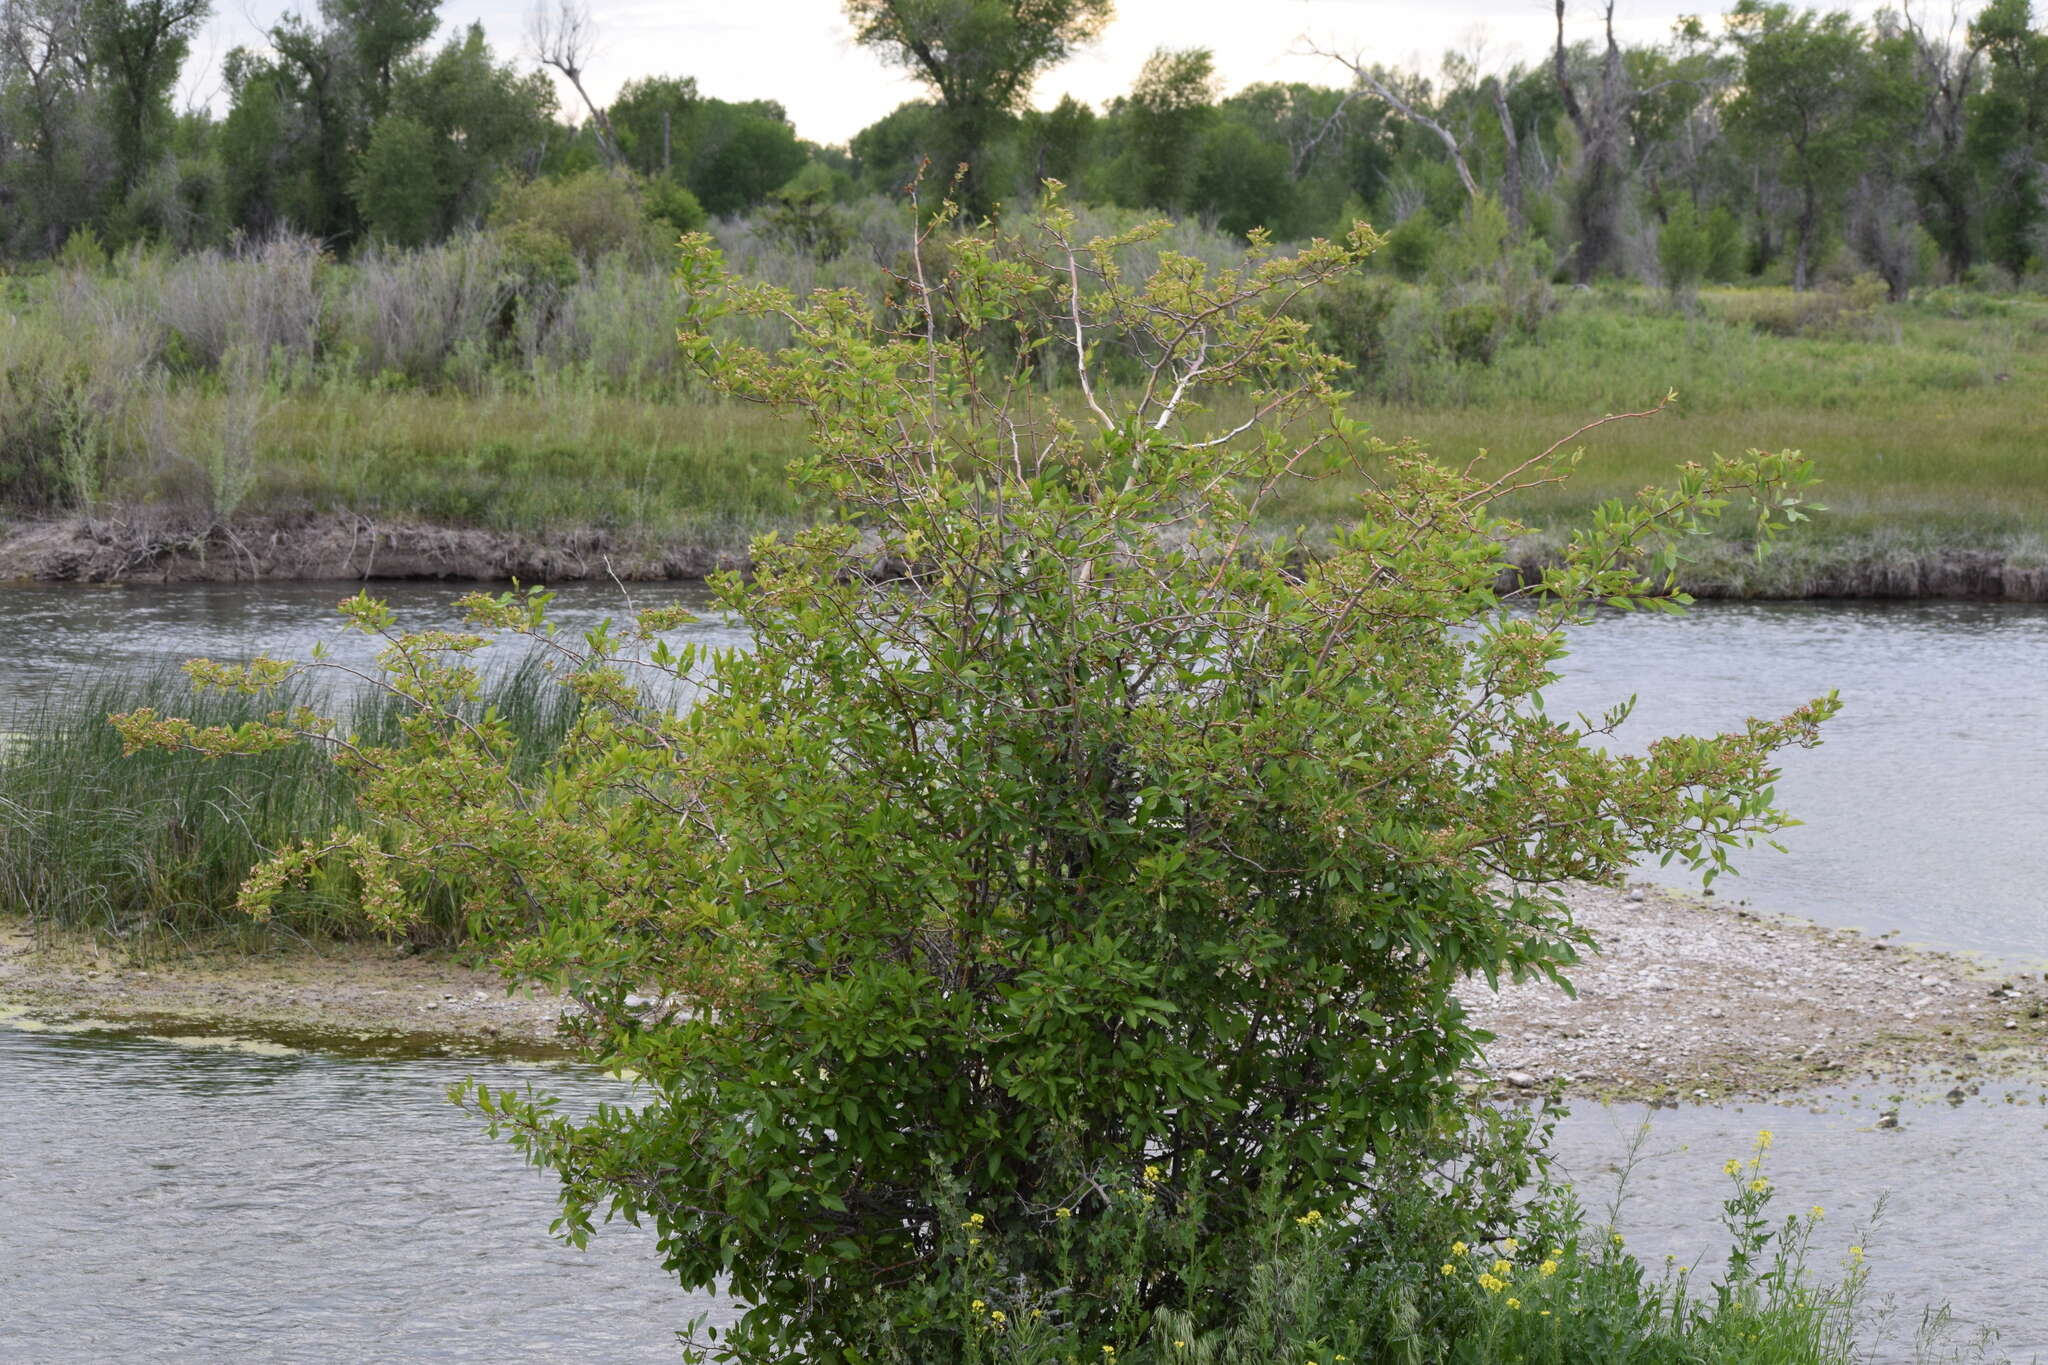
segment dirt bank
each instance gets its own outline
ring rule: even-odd
[[[36,938],[19,920],[0,922],[0,1006],[22,1005],[42,1016],[173,1022],[199,1030],[271,1035],[315,1033],[402,1046],[448,1039],[522,1050],[553,1045],[559,1002],[547,997],[509,996],[495,973],[473,971],[445,957],[409,955],[383,945],[334,945],[261,955],[222,953],[137,961],[85,937]]]
[[[1951,1072],[1962,1087],[1982,1076],[2048,1068],[2048,991],[2038,977],[1995,971],[1963,957],[1902,948],[1887,940],[1638,885],[1625,891],[1579,887],[1568,897],[1576,917],[1597,936],[1603,951],[1572,971],[1577,998],[1544,984],[1505,985],[1496,996],[1479,984],[1460,992],[1470,1012],[1498,1037],[1489,1052],[1495,1075],[1513,1090],[1551,1087],[1601,1096],[1697,1099],[1780,1093],[1865,1079]]]
[[[1761,915],[1727,904],[1637,886],[1627,891],[1580,887],[1569,895],[1575,914],[1599,937],[1605,952],[1576,968],[1577,999],[1544,985],[1506,986],[1497,996],[1476,983],[1461,994],[1478,1021],[1498,1036],[1489,1053],[1498,1084],[1510,1093],[1551,1089],[1592,1096],[1693,1100],[1782,1093],[1872,1079],[1949,1074],[1965,1089],[1978,1078],[2048,1069],[2048,990],[2038,978],[1997,973],[1964,958],[1900,948],[1884,939]],[[0,922],[0,1006],[25,1005],[49,1017],[145,1018],[260,1034],[318,1031],[418,1040],[455,1038],[480,1046],[546,1046],[554,1039],[558,1001],[507,995],[498,979],[450,961],[368,945],[133,962],[89,938],[34,939],[19,921]]]
[[[538,536],[345,515],[249,520],[202,530],[139,515],[13,523],[0,530],[0,579],[91,582],[232,582],[266,580],[324,581],[398,579],[553,582],[612,577],[632,581],[691,580],[746,563],[743,549],[699,544],[662,545],[605,531],[577,530]]]
[[[694,580],[748,563],[743,544],[704,541],[668,542],[642,534],[573,528],[538,536],[347,514],[247,519],[208,530],[142,508],[106,516],[0,524],[0,581],[154,582],[321,581],[422,579],[557,582],[614,577],[626,581]],[[1840,598],[2048,601],[2048,552],[2034,549],[1912,548],[1874,544],[1815,544],[1793,540],[1760,564],[1744,545],[1711,541],[1682,573],[1682,587],[1701,598],[1768,599]],[[1509,558],[1523,577],[1535,578],[1558,557],[1554,538],[1534,537],[1510,547]]]

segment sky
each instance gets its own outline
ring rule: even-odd
[[[1046,108],[1068,94],[1097,106],[1128,90],[1147,55],[1158,46],[1211,48],[1226,91],[1255,82],[1292,80],[1341,85],[1343,72],[1327,59],[1301,53],[1304,39],[1376,62],[1434,73],[1446,52],[1477,53],[1482,73],[1542,59],[1549,49],[1555,22],[1550,0],[1437,0],[1425,5],[1386,0],[1118,0],[1115,16],[1099,41],[1039,79],[1031,102]],[[592,96],[604,102],[625,80],[646,75],[693,75],[704,94],[729,99],[769,98],[781,102],[804,139],[837,144],[922,91],[912,80],[854,41],[838,0],[589,0],[599,37],[585,74]],[[315,11],[318,0],[215,0],[218,12],[196,42],[183,93],[188,103],[222,108],[219,60],[236,45],[261,45],[264,32],[287,10]],[[442,0],[443,34],[479,20],[499,57],[526,61],[524,37],[531,0]],[[1680,14],[1726,9],[1715,0],[1617,0],[1617,27],[1625,41],[1659,41]],[[1574,41],[1600,34],[1596,0],[1574,0],[1567,15],[1567,36]],[[582,109],[565,87],[562,108],[580,117]],[[1868,13],[1876,0],[1853,7]]]

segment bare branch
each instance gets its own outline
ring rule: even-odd
[[[582,81],[585,64],[595,48],[597,27],[584,0],[536,0],[529,16],[528,39],[535,60],[562,73],[589,111],[601,155],[609,166],[617,167],[621,160],[615,137],[605,111],[591,98]]]
[[[1309,41],[1304,54],[1324,57],[1337,62],[1352,72],[1358,85],[1380,99],[1406,120],[1435,134],[1444,144],[1462,184],[1472,199],[1480,199],[1481,191],[1466,161],[1457,137],[1444,125],[1416,108],[1363,63],[1362,55],[1349,57],[1325,50]]]

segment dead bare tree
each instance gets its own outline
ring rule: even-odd
[[[1304,54],[1323,57],[1337,62],[1352,72],[1356,85],[1382,101],[1404,119],[1436,135],[1444,145],[1462,184],[1470,198],[1478,201],[1482,192],[1469,166],[1457,136],[1441,122],[1422,112],[1383,78],[1377,69],[1365,65],[1362,54],[1348,56],[1323,49],[1309,41],[1303,50]]]
[[[1979,66],[1984,51],[1971,33],[1960,4],[1952,0],[1945,32],[1937,34],[1912,4],[1901,4],[1895,18],[1914,47],[1916,77],[1925,93],[1922,135],[1925,143],[1920,174],[1923,213],[1930,223],[1950,273],[1959,276],[1972,264],[1973,201],[1970,169],[1964,155],[1968,97],[1981,85]]]
[[[1505,96],[1505,83],[1497,77],[1489,80],[1492,101],[1504,140],[1502,203],[1512,228],[1519,233],[1525,225],[1521,159],[1518,134]]]
[[[1336,106],[1326,118],[1322,120],[1313,133],[1290,137],[1290,179],[1299,182],[1308,171],[1319,148],[1326,140],[1343,129],[1346,110],[1360,92],[1360,87],[1355,84],[1342,94]]]
[[[560,72],[569,82],[590,115],[600,154],[608,165],[615,168],[621,164],[618,145],[604,110],[590,96],[582,81],[585,66],[597,39],[596,25],[584,0],[537,0],[529,16],[529,41],[535,60]]]
[[[1581,89],[1572,81],[1565,38],[1566,0],[1555,0],[1556,32],[1552,68],[1560,97],[1580,144],[1580,171],[1571,201],[1578,240],[1573,255],[1577,282],[1589,282],[1612,257],[1620,238],[1619,224],[1629,178],[1630,118],[1645,100],[1675,86],[1700,84],[1686,77],[1676,77],[1637,87],[1630,79],[1614,29],[1614,0],[1605,0],[1603,15],[1604,42],[1596,81]]]

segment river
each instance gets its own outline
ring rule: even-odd
[[[445,1086],[479,1066],[463,1059],[360,1060],[316,1051],[271,1055],[100,1031],[28,1031],[0,1028],[0,1297],[0,1361],[655,1359],[695,1308],[664,1281],[641,1234],[607,1229],[583,1255],[550,1243],[548,1186],[443,1100]],[[1786,852],[1753,851],[1720,893],[1832,924],[1898,931],[1910,941],[2032,962],[2048,956],[2043,887],[2048,884],[2048,608],[1959,604],[1798,604],[1705,605],[1686,618],[1611,617],[1581,631],[1549,706],[1554,715],[1640,697],[1623,744],[1679,729],[1728,726],[1838,687],[1846,706],[1821,749],[1788,755],[1778,797],[1807,823],[1783,836]],[[1796,1206],[1827,1205],[1821,1253],[1837,1256],[1880,1191],[1893,1193],[1890,1224],[1869,1241],[1877,1288],[1908,1308],[1949,1299],[1963,1319],[1999,1325],[2016,1354],[2048,1349],[2048,1315],[2035,1268],[2048,1248],[2048,1151],[2040,1108],[1986,1100],[1908,1107],[1900,1130],[1874,1128],[1879,1097],[1838,1095],[1813,1105],[1661,1111],[1621,1223],[1638,1251],[1716,1263],[1719,1166],[1763,1126],[1776,1130],[1778,1182]],[[184,656],[297,655],[334,635],[332,586],[245,587],[0,587],[0,655],[14,662],[0,692],[0,715],[21,713],[45,691],[96,669],[150,669]],[[1597,1207],[1640,1111],[1586,1106],[1560,1130],[1556,1154]],[[453,586],[378,585],[408,627],[447,624]],[[582,585],[560,597],[565,626],[620,613],[621,591]],[[565,1071],[545,1078],[580,1103],[616,1083]],[[705,644],[743,644],[739,631],[714,618],[688,630]],[[635,601],[702,601],[695,589],[634,589]]]

